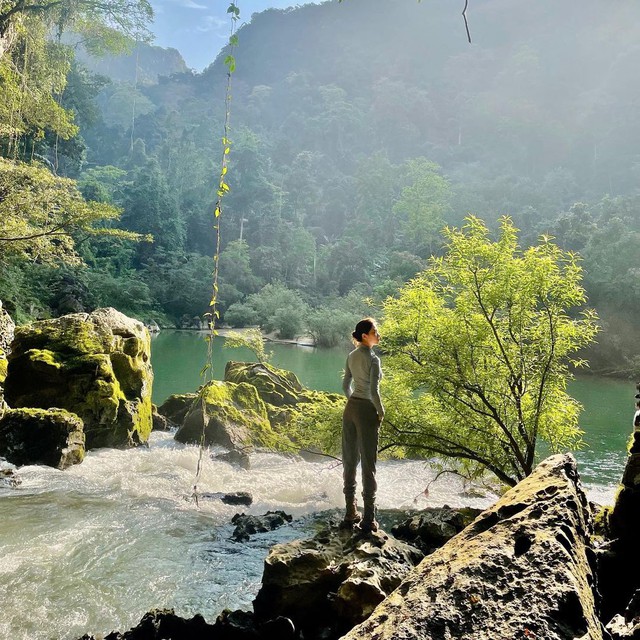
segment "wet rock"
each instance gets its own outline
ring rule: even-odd
[[[138,625],[123,633],[115,631],[105,636],[103,640],[276,640],[270,636],[261,634],[259,629],[251,612],[225,610],[219,615],[214,624],[208,624],[202,616],[197,614],[192,618],[186,619],[176,615],[173,609],[156,609],[145,614]],[[85,634],[78,640],[99,640],[91,635]],[[283,640],[287,640],[287,636],[283,636]]]
[[[426,554],[431,553],[441,546],[471,523],[480,513],[480,509],[467,508],[463,509],[454,509],[446,506],[439,508],[429,508],[392,527],[391,532],[395,537],[416,547]]]
[[[158,408],[158,413],[165,418],[171,423],[177,427],[181,425],[194,402],[198,396],[197,392],[187,394],[174,394],[168,397]]]
[[[3,458],[0,458],[0,487],[11,488],[15,488],[21,484],[21,480],[18,474],[15,466]]]
[[[211,459],[217,461],[226,462],[234,466],[249,470],[251,465],[249,453],[245,451],[232,450],[226,453],[214,455],[211,456]]]
[[[181,426],[174,436],[177,441],[185,443],[199,443],[204,429],[206,445],[218,444],[228,449],[244,450],[255,446],[259,446],[276,449],[287,439],[278,435],[272,428],[268,418],[265,406],[252,385],[244,383],[238,384],[213,380],[201,390],[201,400],[192,404]]]
[[[494,640],[498,638],[580,639],[599,640],[603,638],[602,627],[597,617],[593,590],[594,576],[590,561],[589,537],[592,531],[591,513],[578,477],[575,459],[569,454],[553,456],[542,462],[531,475],[509,491],[492,507],[484,512],[468,527],[420,563],[406,578],[394,593],[378,606],[369,619],[349,632],[344,640],[369,639],[385,640],[389,638]]]
[[[34,407],[44,409],[60,407],[76,414],[84,421],[87,448],[135,445],[147,441],[152,427],[151,404],[152,372],[150,362],[150,336],[143,324],[120,313],[113,308],[97,310],[89,314],[81,313],[35,322],[16,330],[9,361],[5,390],[5,400],[13,408]]]
[[[276,545],[270,551],[265,563],[262,586],[254,602],[254,610],[259,620],[266,620],[281,616],[289,618],[305,638],[336,638],[369,615],[377,605],[398,586],[405,575],[424,556],[420,551],[380,531],[366,536],[349,530],[342,530],[336,525],[331,525],[311,539]]]
[[[10,462],[16,465],[40,464],[64,469],[83,460],[85,451],[84,442],[83,422],[77,415],[62,409],[8,409],[0,420],[0,454]]]
[[[216,492],[205,492],[199,495],[201,499],[208,500],[219,500],[226,504],[233,505],[238,505],[249,506],[253,503],[253,498],[251,494],[247,492],[234,492],[230,493]]]
[[[152,431],[170,431],[174,426],[165,416],[161,415],[158,411],[158,407],[154,404],[152,404]]]
[[[276,529],[292,521],[292,516],[285,513],[284,511],[279,510],[277,511],[269,511],[263,515],[257,516],[241,514],[237,514],[233,517],[231,522],[236,525],[231,537],[237,541],[244,541],[249,540],[251,535],[258,533],[265,533]]]

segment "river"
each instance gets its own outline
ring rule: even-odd
[[[71,640],[87,633],[102,633],[131,627],[149,608],[171,607],[185,617],[200,611],[211,622],[224,607],[249,609],[259,585],[264,557],[271,544],[305,535],[313,525],[313,514],[341,506],[341,469],[332,462],[310,462],[268,453],[254,454],[250,472],[208,458],[198,488],[204,492],[250,491],[255,499],[249,513],[259,514],[281,508],[295,516],[293,524],[245,543],[232,542],[230,520],[239,508],[208,499],[197,505],[190,499],[198,457],[198,447],[177,444],[168,433],[153,433],[149,447],[125,451],[103,449],[89,452],[82,464],[64,471],[34,466],[20,468],[21,485],[14,489],[0,487],[0,638],[8,640]],[[581,474],[591,500],[610,502],[623,467],[633,405],[633,384],[583,377],[572,383],[570,391],[586,406],[581,421],[588,447],[577,453]],[[428,498],[422,492],[434,473],[420,461],[383,461],[379,473],[381,507],[418,508],[445,504],[487,507],[495,498],[490,494],[465,494],[458,479],[445,475],[431,487]],[[206,353],[201,334],[165,331],[153,340],[154,400],[158,404],[173,392],[194,391]],[[338,391],[345,353],[343,349],[328,350],[273,344],[273,363],[294,371],[308,387]],[[224,349],[223,340],[216,340],[215,377],[221,377],[224,361],[249,359],[249,351]]]

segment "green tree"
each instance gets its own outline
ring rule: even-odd
[[[439,236],[439,232],[445,222],[450,209],[452,194],[448,180],[442,176],[438,165],[423,158],[417,158],[407,162],[409,184],[403,189],[399,199],[393,207],[393,213],[401,219],[405,236],[405,246],[409,245],[415,254],[423,254],[430,255]]]
[[[37,165],[14,163],[0,158],[0,254],[3,258],[14,257],[49,262],[59,259],[69,262],[80,262],[75,247],[74,235],[107,235],[131,239],[140,239],[138,234],[100,226],[119,218],[120,210],[109,204],[85,201],[72,180],[55,176],[49,171]]]
[[[543,237],[539,244],[522,251],[518,245],[517,230],[508,218],[502,218],[499,238],[493,242],[483,221],[470,217],[462,229],[446,228],[447,253],[441,258],[432,258],[430,267],[405,286],[396,297],[386,301],[382,331],[387,356],[389,444],[402,445],[446,461],[469,477],[488,470],[510,487],[533,471],[538,438],[545,440],[553,451],[579,445],[581,431],[578,426],[579,404],[566,393],[570,365],[584,364],[575,358],[576,351],[590,343],[597,332],[595,312],[582,308],[587,298],[581,285],[582,271],[574,254],[564,251]]]

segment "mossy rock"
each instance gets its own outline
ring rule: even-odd
[[[204,429],[206,445],[217,444],[230,449],[245,450],[254,447],[263,447],[273,449],[285,449],[291,446],[287,438],[280,435],[273,429],[269,421],[265,404],[259,396],[256,388],[249,384],[213,381],[201,389],[199,398],[194,401],[182,425],[175,434],[175,440],[185,443],[199,443]]]
[[[80,416],[84,423],[87,449],[99,447],[128,446],[146,442],[152,429],[151,393],[153,376],[150,363],[150,336],[143,324],[110,308],[96,310],[90,314],[80,313],[34,323],[16,330],[9,361],[5,389],[5,399],[11,407],[64,408]]]
[[[23,408],[6,410],[0,421],[0,455],[15,465],[40,464],[64,469],[83,460],[85,452],[85,439],[82,419],[75,414],[59,408],[45,409]]]
[[[224,380],[233,383],[247,383],[255,387],[261,399],[265,402],[278,407],[289,405],[295,405],[301,402],[309,401],[309,392],[302,386],[295,373],[264,363],[249,363],[230,361],[225,366]]]
[[[181,425],[198,395],[197,393],[189,393],[187,394],[174,394],[169,396],[157,409],[158,414],[164,417],[170,422],[177,426]]]

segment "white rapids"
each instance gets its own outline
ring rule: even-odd
[[[74,640],[85,633],[100,634],[131,628],[151,608],[168,607],[185,617],[200,613],[211,623],[224,608],[250,608],[260,583],[264,558],[271,544],[308,535],[312,519],[306,516],[342,506],[341,466],[334,461],[308,462],[299,458],[266,453],[253,454],[249,471],[206,458],[197,489],[207,493],[249,491],[255,500],[250,508],[226,505],[218,500],[200,500],[197,506],[191,497],[199,453],[198,447],[177,444],[170,433],[153,432],[149,446],[130,450],[103,449],[89,452],[83,463],[64,471],[38,466],[22,467],[18,473],[22,483],[16,488],[0,487],[0,640]],[[424,490],[435,474],[423,461],[384,461],[378,464],[379,507],[412,509],[444,505],[486,507],[496,499],[492,493],[465,493],[460,479],[449,474],[441,476],[425,496]],[[238,511],[259,515],[279,508],[294,516],[294,523],[271,533],[254,536],[248,543],[233,542],[231,519]],[[591,499],[605,503],[613,497],[613,487],[588,487]]]

